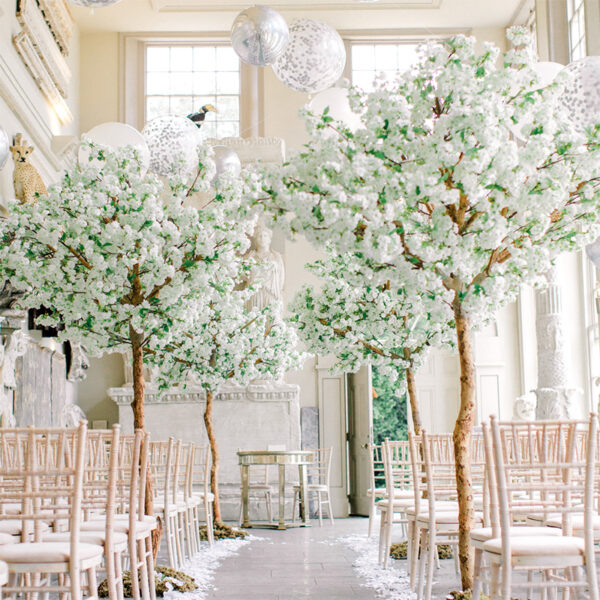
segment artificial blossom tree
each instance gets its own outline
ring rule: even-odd
[[[215,396],[220,386],[228,382],[245,385],[254,380],[280,380],[288,369],[300,366],[302,357],[296,350],[298,340],[294,329],[280,316],[281,308],[277,303],[261,308],[247,308],[247,298],[258,291],[256,287],[240,290],[244,264],[238,279],[228,278],[217,282],[222,299],[218,302],[209,304],[193,325],[193,340],[189,337],[189,361],[186,355],[185,348],[181,348],[176,357],[166,357],[166,369],[172,374],[178,373],[176,379],[193,381],[203,386],[206,396],[204,421],[212,458],[210,477],[211,492],[214,496],[213,506],[215,523],[222,524],[219,489],[219,465],[220,461],[217,439],[213,422],[213,405]],[[200,348],[202,356],[197,355]]]
[[[173,157],[173,176],[166,181],[144,171],[136,150],[129,148],[116,151],[86,143],[90,160],[68,170],[60,183],[33,204],[11,204],[9,217],[0,224],[3,243],[0,252],[3,273],[17,289],[25,292],[20,305],[35,308],[46,306],[52,313],[37,320],[44,325],[63,325],[60,337],[84,344],[90,355],[101,355],[107,352],[130,352],[132,358],[134,427],[144,429],[144,363],[158,366],[162,386],[174,383],[177,372],[166,368],[168,361],[177,357],[189,364],[203,360],[201,348],[188,344],[194,337],[193,325],[211,303],[222,301],[223,294],[216,282],[238,277],[239,254],[246,251],[252,222],[242,215],[242,181],[223,176],[217,197],[200,211],[187,205],[188,198],[196,191],[208,191],[216,170],[208,149],[198,147],[198,172],[193,188],[188,187],[185,176],[175,175],[179,171],[177,157]],[[152,493],[149,489],[146,498],[146,513],[153,514]],[[160,530],[154,538],[155,553],[160,540]]]
[[[398,286],[398,274],[385,268],[369,269],[367,279],[364,268],[357,269],[357,264],[351,253],[337,254],[329,251],[325,258],[307,266],[319,279],[319,286],[306,285],[296,294],[290,306],[293,321],[297,323],[299,335],[313,354],[333,354],[336,358],[335,371],[355,371],[363,364],[367,363],[377,367],[380,374],[397,382],[396,393],[402,393],[406,387],[415,434],[420,434],[422,426],[414,376],[430,348],[451,345],[452,313],[449,307],[436,301],[435,295],[428,293],[427,289]]]
[[[474,514],[471,469],[471,440],[475,416],[475,388],[472,331],[475,325],[492,317],[498,308],[515,298],[522,283],[540,284],[557,253],[574,250],[597,235],[600,218],[600,126],[583,128],[569,120],[569,111],[560,104],[565,85],[571,85],[566,74],[543,89],[534,68],[536,60],[527,31],[515,28],[508,33],[513,47],[503,56],[489,43],[478,49],[474,39],[462,36],[447,41],[422,45],[417,62],[391,85],[382,84],[371,93],[350,92],[351,106],[360,116],[363,126],[354,132],[326,114],[306,116],[311,142],[279,171],[267,171],[265,183],[254,193],[291,232],[302,231],[312,242],[353,258],[355,273],[363,273],[365,287],[379,268],[385,270],[395,289],[425,289],[453,312],[460,365],[460,405],[453,433],[459,512],[459,555],[463,590],[472,588],[473,561],[469,538]],[[523,144],[514,139],[514,131],[524,138]]]

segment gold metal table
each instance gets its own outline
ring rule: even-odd
[[[310,451],[302,451],[257,450],[253,451],[237,451],[241,470],[242,490],[242,527],[248,528],[253,527],[262,527],[275,528],[283,530],[289,527],[310,526],[308,511],[306,502],[307,496],[307,465],[314,463],[314,453]],[[279,495],[279,519],[277,523],[253,524],[249,522],[249,468],[254,465],[278,465]],[[285,522],[285,469],[288,465],[297,466],[299,474],[300,502],[300,522]]]

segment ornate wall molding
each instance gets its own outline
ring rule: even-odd
[[[251,384],[247,386],[227,385],[222,386],[215,396],[215,401],[226,402],[244,401],[261,402],[293,402],[298,397],[300,389],[298,385],[275,382],[269,382],[264,384]],[[206,397],[204,389],[198,385],[176,386],[159,394],[156,384],[146,384],[145,399],[145,404],[172,404],[205,403]],[[133,387],[129,386],[110,388],[106,391],[111,399],[119,406],[129,406],[133,400]]]
[[[69,55],[71,48],[71,41],[74,29],[74,21],[65,0],[37,0],[40,9],[53,36],[63,55]]]
[[[24,34],[29,38],[29,42],[33,46],[51,79],[62,96],[66,97],[71,76],[71,72],[49,27],[40,8],[34,0],[18,0],[16,15]]]

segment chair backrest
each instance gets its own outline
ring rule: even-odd
[[[394,498],[396,490],[410,490],[412,486],[412,467],[408,441],[391,441],[386,439],[381,446],[386,494],[387,498]]]
[[[177,493],[179,477],[179,463],[181,451],[181,441],[172,437],[167,441],[154,441],[150,442],[149,451],[149,466],[153,479],[153,486],[154,498],[164,502],[165,512],[173,505],[177,504]]]
[[[595,464],[593,458],[596,454],[598,423],[594,414],[589,421],[499,422],[493,415],[490,420],[495,476],[497,488],[500,528],[504,552],[510,553],[510,528],[518,516],[529,513],[547,515],[554,513],[561,514],[564,535],[572,535],[571,514],[584,511],[585,527],[593,533],[592,516],[595,482]],[[579,432],[586,430],[586,448],[584,454],[576,447],[582,442]]]
[[[192,496],[195,490],[207,495],[209,491],[211,458],[209,446],[200,446],[192,444],[190,449],[190,453],[188,458],[187,481],[186,485],[188,497]]]
[[[385,472],[383,454],[383,449],[382,445],[377,445],[369,442],[369,453],[370,475],[370,487],[373,492],[377,489],[385,489],[386,485]]]
[[[314,462],[308,466],[308,479],[310,483],[330,486],[330,475],[333,447],[328,448],[319,448],[310,450],[313,454],[314,458]]]
[[[26,428],[0,429],[0,446],[2,453],[0,464],[0,505],[11,505],[12,516],[6,511],[0,512],[0,520],[15,519],[14,506],[18,506],[18,518],[22,524],[22,540],[40,542],[46,530],[45,522],[68,519],[71,545],[71,561],[77,565],[79,560],[79,549],[78,545],[82,512],[82,501],[87,449],[87,422],[82,421],[77,428],[62,429],[56,428]]]

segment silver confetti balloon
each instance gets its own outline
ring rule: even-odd
[[[4,167],[7,161],[10,154],[10,141],[4,129],[0,126],[0,170]]]
[[[74,5],[91,8],[101,8],[110,6],[116,4],[122,0],[69,0],[70,3]]]
[[[263,67],[271,64],[284,52],[289,40],[289,28],[284,18],[272,8],[264,6],[254,6],[241,12],[234,21],[231,31],[231,43],[234,50],[242,61],[249,64]]]
[[[211,183],[214,185],[221,174],[228,173],[235,176],[240,174],[242,168],[240,159],[237,153],[232,149],[223,145],[215,145],[213,148],[214,154],[213,158],[216,168],[216,174]]]
[[[197,126],[189,119],[184,117],[169,115],[156,118],[148,122],[142,131],[143,136],[150,152],[150,171],[162,176],[175,175],[186,177],[198,167],[197,147],[199,142]]]
[[[343,41],[337,31],[326,23],[306,18],[294,20],[290,26],[290,37],[288,45],[282,54],[273,65],[274,74],[288,87],[298,92],[311,93],[317,93],[331,87],[342,76],[346,62],[346,54]]]
[[[568,111],[572,123],[577,129],[582,130],[586,127],[600,123],[600,56],[589,56],[567,65],[564,70],[572,75],[566,85],[564,93],[561,98],[561,102]]]

